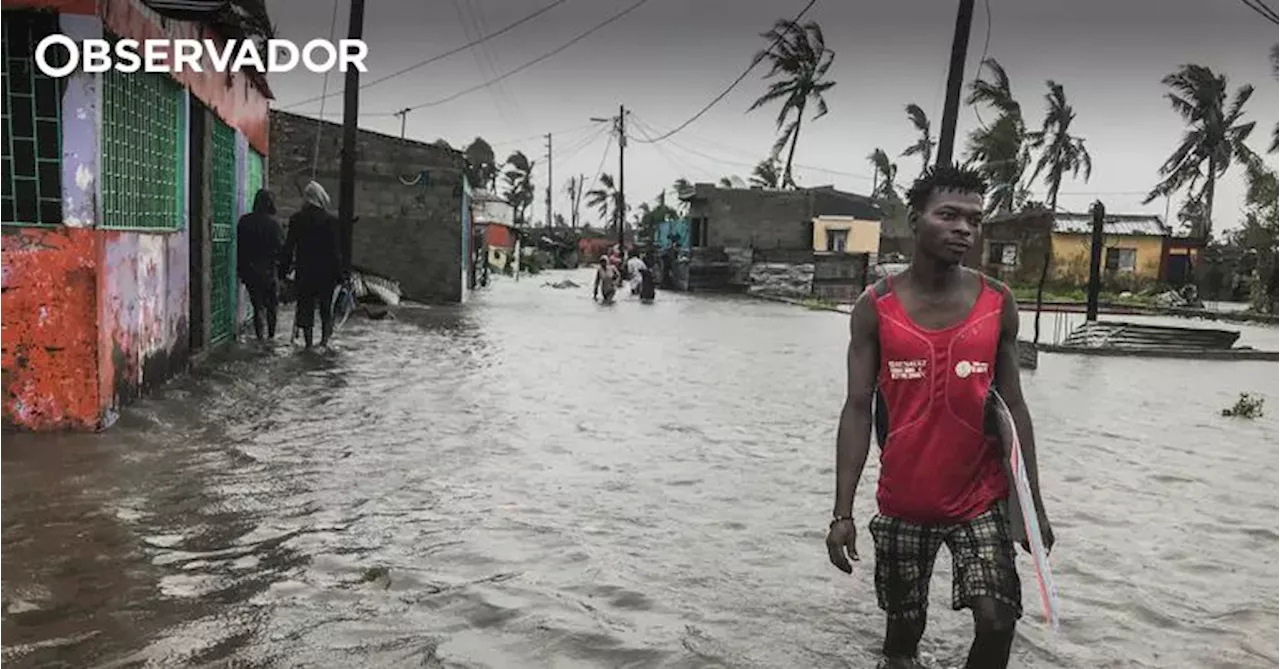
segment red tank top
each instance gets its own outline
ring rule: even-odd
[[[1008,496],[1008,482],[1003,469],[999,441],[984,432],[985,402],[993,381],[1005,295],[982,276],[982,289],[968,316],[955,325],[939,330],[924,329],[910,319],[887,278],[882,291],[872,287],[879,323],[880,366],[877,384],[877,431],[881,449],[877,502],[882,515],[924,524],[964,522],[986,511],[994,501]]]

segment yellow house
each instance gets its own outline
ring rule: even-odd
[[[813,250],[818,253],[868,253],[873,255],[878,252],[880,241],[881,221],[862,219],[851,216],[824,215],[813,218]]]
[[[1170,232],[1158,215],[1108,215],[1104,221],[1102,269],[1106,274],[1127,275],[1139,280],[1154,281],[1160,280],[1166,245]],[[1056,278],[1084,283],[1088,281],[1092,232],[1092,217],[1088,214],[1060,213],[1055,216],[1051,240],[1054,272]]]

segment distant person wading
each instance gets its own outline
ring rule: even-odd
[[[256,194],[252,211],[242,216],[237,225],[237,255],[238,273],[248,292],[253,311],[253,320],[255,335],[260,342],[264,337],[273,339],[276,332],[278,305],[277,267],[284,243],[284,234],[281,226],[275,215],[277,210],[269,190],[261,189]]]
[[[280,266],[280,276],[286,276],[292,270],[296,270],[295,287],[297,296],[296,327],[301,329],[306,347],[312,347],[315,310],[319,308],[321,321],[321,346],[327,346],[333,331],[332,297],[336,287],[341,281],[345,264],[342,254],[340,227],[338,219],[327,211],[330,201],[328,194],[319,183],[312,181],[307,184],[303,192],[304,207],[291,217]]]

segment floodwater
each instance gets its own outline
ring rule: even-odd
[[[13,667],[872,667],[883,624],[873,596],[870,539],[861,532],[864,559],[850,577],[829,566],[822,543],[831,505],[834,430],[843,392],[847,321],[836,314],[764,302],[663,293],[648,307],[625,297],[609,308],[589,300],[590,273],[575,273],[580,290],[544,287],[564,274],[498,281],[464,307],[403,309],[396,322],[351,321],[330,356],[240,351],[216,370],[184,379],[129,409],[111,432],[94,436],[5,436],[3,452],[3,661]],[[1059,637],[1039,621],[1030,563],[1022,556],[1027,614],[1016,642],[1014,667],[1275,667],[1277,659],[1277,367],[1276,363],[1175,361],[1045,355],[1023,380],[1036,423],[1045,493],[1059,542],[1053,556],[1064,615]],[[948,610],[950,563],[943,554],[934,582],[932,618],[923,648],[931,668],[962,665],[969,636],[969,616]],[[1252,421],[1219,416],[1241,391],[1266,397],[1266,417]],[[875,463],[871,463],[855,507],[865,517],[874,507]]]

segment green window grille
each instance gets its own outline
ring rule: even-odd
[[[183,188],[185,169],[183,88],[165,73],[123,73],[110,70],[102,74],[102,171],[103,228],[133,230],[169,231],[181,229],[184,210]]]
[[[235,259],[234,255],[236,188],[236,132],[218,119],[213,122],[212,188],[211,259],[210,297],[211,311],[211,341],[216,343],[226,340],[234,334],[235,309]]]
[[[3,99],[0,121],[4,137],[0,144],[3,163],[3,191],[0,195],[0,222],[6,225],[51,226],[62,224],[61,97],[65,84],[42,74],[34,63],[35,46],[47,35],[59,32],[57,14],[44,11],[18,11],[6,10],[3,19],[3,54],[0,58]],[[55,66],[65,65],[66,51],[60,48],[48,50],[47,55]]]

